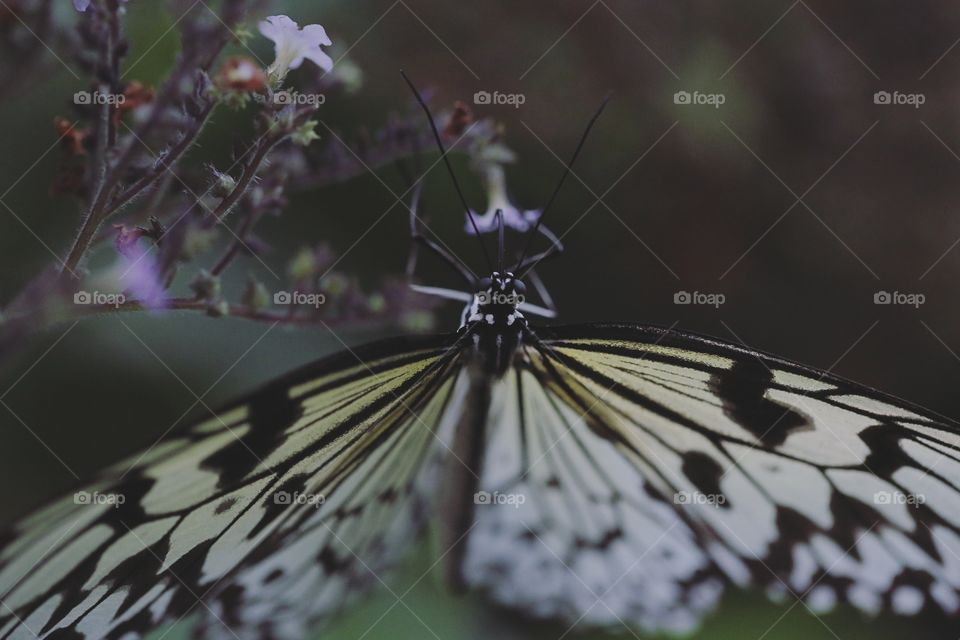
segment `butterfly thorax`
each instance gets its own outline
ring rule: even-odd
[[[464,310],[461,323],[461,329],[470,335],[475,353],[489,373],[501,374],[509,367],[514,353],[519,345],[527,322],[519,308],[524,301],[525,285],[510,272],[494,272],[490,277],[481,279],[471,301]]]

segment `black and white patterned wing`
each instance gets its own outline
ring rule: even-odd
[[[323,360],[279,381],[147,452],[106,472],[98,482],[20,522],[4,539],[0,556],[0,639],[135,637],[188,614],[200,613],[203,635],[215,637],[303,637],[305,630],[341,605],[346,597],[370,587],[413,541],[424,519],[423,475],[438,443],[434,436],[441,414],[459,402],[455,382],[460,355],[441,339],[405,339],[386,342]]]
[[[825,611],[841,600],[867,611],[913,614],[932,606],[955,615],[960,604],[960,431],[955,424],[878,392],[766,355],[703,338],[656,328],[593,325],[538,331],[543,344],[525,347],[525,357],[495,389],[481,493],[464,569],[467,581],[506,605],[541,615],[600,625],[634,624],[649,630],[687,631],[695,627],[729,584],[763,588],[775,597],[801,598],[814,611]]]

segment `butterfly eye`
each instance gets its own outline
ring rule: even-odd
[[[480,279],[477,286],[478,290],[482,291],[486,291],[490,289],[493,284],[493,280],[489,277],[485,277]]]
[[[526,287],[523,282],[518,280],[514,280],[513,285],[513,289],[516,294],[523,295],[526,293]]]

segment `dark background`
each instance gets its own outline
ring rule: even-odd
[[[566,256],[541,268],[566,322],[626,320],[677,327],[747,344],[873,386],[949,416],[960,417],[960,306],[956,292],[960,265],[958,197],[960,170],[960,9],[951,2],[638,2],[630,0],[455,3],[402,0],[279,4],[297,22],[319,22],[365,74],[358,93],[321,107],[320,120],[344,134],[381,125],[410,100],[397,71],[401,66],[443,106],[482,90],[524,94],[523,106],[477,106],[476,113],[502,121],[518,160],[508,171],[513,194],[524,207],[542,207],[563,167],[554,155],[569,156],[587,120],[608,90],[614,97],[583,152],[571,177],[548,221],[568,246]],[[103,316],[37,333],[0,371],[0,438],[0,520],[10,521],[108,464],[152,443],[184,414],[195,415],[307,360],[396,330],[273,329],[247,321],[178,314]],[[53,116],[69,114],[71,94],[84,86],[56,66],[0,104],[0,198],[22,221],[0,208],[0,306],[52,258],[43,244],[62,256],[81,218],[77,202],[47,195],[55,165]],[[296,199],[284,217],[266,222],[264,233],[278,249],[265,260],[278,270],[296,247],[325,240],[342,253],[395,201],[375,177],[367,176]],[[779,607],[734,594],[705,628],[703,637],[901,637],[909,631],[944,638],[950,628],[937,620],[864,622],[857,613],[844,611],[816,620],[799,605]],[[471,598],[453,600],[428,577],[403,599],[439,637],[558,637],[566,627],[522,623]],[[178,46],[173,20],[160,3],[132,0],[128,20],[136,78],[155,85],[169,66]],[[405,210],[398,206],[343,258],[342,269],[369,282],[402,271],[407,250]],[[447,178],[436,168],[427,183],[431,226],[479,271],[480,251],[461,231],[462,219]],[[426,628],[403,606],[396,606],[365,637],[430,637]],[[359,638],[396,600],[388,593],[347,615],[334,637]],[[234,131],[227,114],[217,118],[191,162],[224,155]],[[722,107],[675,105],[672,96],[679,90],[724,93]],[[877,290],[925,294],[921,308],[874,305]],[[725,294],[723,307],[673,305],[679,290]],[[875,91],[923,94],[922,107],[874,104]],[[483,189],[462,161],[456,164],[474,207],[484,210]],[[426,552],[398,580],[398,596],[429,564]],[[455,330],[459,308],[438,311],[437,330]],[[385,168],[378,173],[394,190],[405,188],[395,172]],[[270,43],[255,37],[253,50],[269,61]],[[75,19],[64,1],[63,20]]]

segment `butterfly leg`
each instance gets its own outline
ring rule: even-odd
[[[541,226],[539,230],[548,240],[551,244],[549,248],[538,254],[526,258],[516,266],[513,270],[521,279],[531,272],[536,265],[546,260],[556,256],[564,251],[564,246],[561,241],[555,234],[545,227]]]
[[[418,256],[418,248],[421,246],[431,251],[449,265],[464,281],[471,290],[476,287],[477,279],[467,266],[449,250],[427,237],[421,230],[422,221],[417,214],[422,190],[422,182],[417,182],[413,187],[413,194],[409,208],[410,233],[412,242],[411,252],[407,263],[406,274],[409,280],[413,278]]]
[[[546,251],[523,260],[515,270],[519,278],[531,283],[542,301],[543,306],[526,303],[521,304],[520,308],[522,312],[548,318],[553,318],[557,316],[558,310],[545,284],[535,270],[535,266],[545,260],[560,254],[565,249],[562,243],[547,227],[540,227],[541,233],[550,240],[551,245]]]
[[[525,280],[533,285],[544,306],[535,305],[525,302],[519,305],[520,310],[526,314],[536,315],[547,318],[555,318],[558,313],[558,309],[553,299],[542,280],[535,270],[531,269],[526,275]]]

